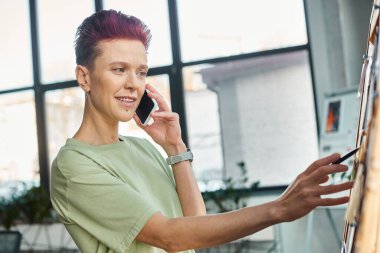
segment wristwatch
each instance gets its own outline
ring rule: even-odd
[[[169,165],[173,165],[180,162],[188,160],[191,162],[193,161],[193,154],[189,148],[188,147],[187,152],[182,153],[178,155],[173,156],[169,156],[166,160]]]

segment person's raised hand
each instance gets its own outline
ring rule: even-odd
[[[181,130],[179,122],[179,114],[172,112],[165,100],[162,96],[155,88],[148,84],[147,83],[146,88],[149,91],[148,94],[149,97],[156,100],[159,109],[151,114],[151,116],[153,119],[153,123],[149,125],[143,126],[136,114],[133,117],[139,127],[146,131],[149,136],[158,144],[163,148],[168,155],[175,155],[186,150],[185,144],[183,142],[181,136]]]
[[[340,158],[340,154],[332,154],[332,155],[325,157],[314,162],[293,181],[277,201],[279,203],[281,215],[283,221],[291,221],[302,217],[314,209],[319,206],[330,206],[343,204],[349,201],[349,196],[330,198],[324,198],[321,196],[341,192],[352,188],[354,182],[350,181],[334,185],[320,185],[328,181],[330,174],[341,172],[345,172],[348,170],[348,166],[339,164],[331,164]]]

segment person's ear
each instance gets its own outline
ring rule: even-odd
[[[90,91],[90,86],[89,71],[86,67],[81,65],[77,65],[75,71],[77,81],[80,87],[87,93],[91,92]]]

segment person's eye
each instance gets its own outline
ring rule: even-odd
[[[138,74],[143,77],[146,77],[147,75],[147,71],[139,71]]]
[[[123,68],[114,68],[113,70],[116,72],[120,72],[121,73],[125,72],[125,69]]]

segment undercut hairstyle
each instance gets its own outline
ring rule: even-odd
[[[78,28],[76,34],[75,42],[76,64],[85,66],[91,70],[93,70],[95,58],[100,55],[102,51],[97,47],[100,41],[125,38],[142,42],[146,50],[148,50],[151,38],[150,29],[139,19],[133,16],[125,14],[119,11],[111,10],[102,10],[86,18]]]

